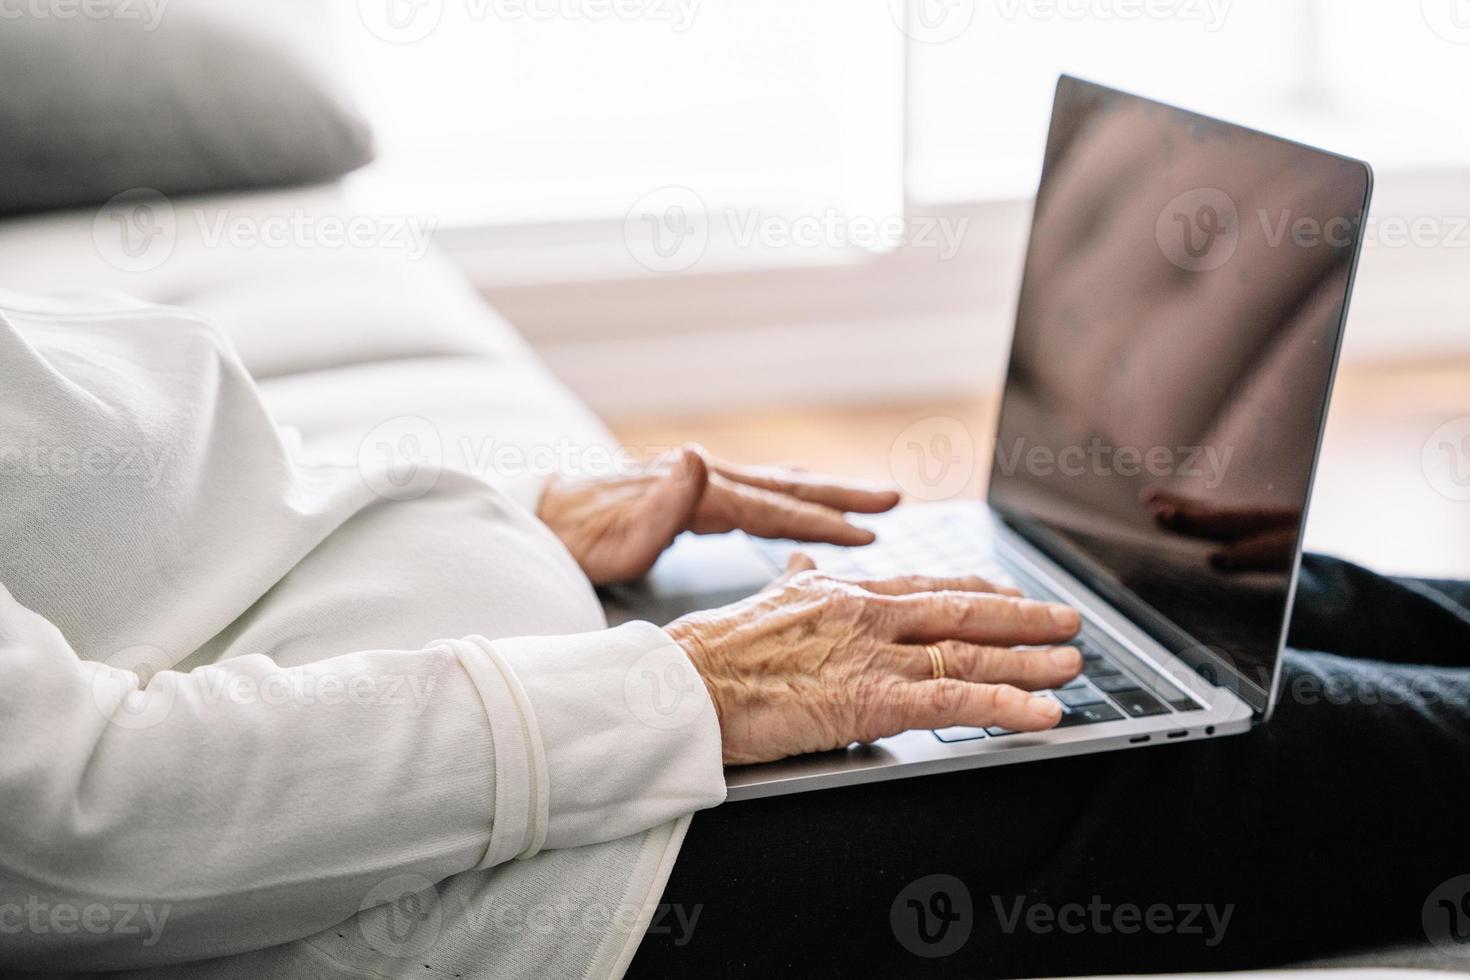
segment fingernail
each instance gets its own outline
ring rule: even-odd
[[[1032,712],[1045,721],[1053,723],[1060,720],[1062,713],[1062,707],[1059,702],[1049,698],[1037,696],[1033,696],[1030,700],[1030,708]]]
[[[1081,655],[1075,648],[1054,648],[1050,655],[1053,662],[1057,667],[1065,669],[1076,669],[1080,667]]]
[[[1080,617],[1076,610],[1062,604],[1049,604],[1049,610],[1056,625],[1061,628],[1070,629],[1075,629],[1080,626]]]

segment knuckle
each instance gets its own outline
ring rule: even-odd
[[[866,622],[875,623],[887,622],[897,613],[898,602],[892,597],[886,595],[862,592],[851,592],[847,597],[853,611]]]
[[[860,719],[868,719],[880,713],[888,704],[891,699],[891,687],[875,677],[865,676],[858,679],[849,689],[853,706]]]
[[[975,608],[972,602],[962,593],[947,591],[936,594],[937,611],[941,613],[958,628],[962,629],[966,627],[973,621]]]
[[[1019,688],[1009,685],[997,685],[993,690],[993,708],[998,712],[1006,714],[1018,713],[1024,706],[1029,696]]]
[[[1034,602],[1027,602],[1024,607],[1024,624],[1027,629],[1036,633],[1047,633],[1055,629],[1049,610],[1044,605]]]
[[[980,679],[987,679],[994,676],[1004,668],[1004,655],[1002,651],[992,647],[980,647],[974,649],[973,658],[973,675]]]
[[[988,684],[979,688],[975,696],[980,707],[988,714],[992,716],[998,715],[1003,709],[1002,693],[1004,689],[1001,685]]]
[[[926,707],[931,715],[943,722],[955,718],[965,701],[965,690],[962,684],[947,680],[933,682],[925,691]]]
[[[895,718],[901,716],[905,706],[900,692],[892,682],[875,678],[859,682],[850,689],[854,738],[866,742],[889,736],[901,730],[903,726],[895,723]]]

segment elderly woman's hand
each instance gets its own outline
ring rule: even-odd
[[[914,729],[1000,726],[1018,731],[1046,731],[1060,720],[1061,708],[1057,701],[1027,692],[1062,686],[1080,674],[1083,660],[1075,648],[1050,646],[1073,638],[1081,626],[1078,612],[1064,605],[1026,600],[977,578],[947,579],[908,577],[863,581],[834,578],[812,570],[810,559],[797,555],[785,576],[761,593],[732,606],[682,617],[665,629],[686,652],[707,685],[718,713],[726,764],[754,763],[876,740]]]
[[[847,522],[843,512],[877,513],[889,510],[900,501],[897,491],[866,488],[854,483],[777,467],[739,467],[713,457],[698,446],[688,446],[657,458],[635,473],[592,479],[556,478],[546,487],[537,515],[557,534],[594,584],[607,585],[644,576],[680,532],[720,533],[738,529],[758,536],[853,546],[871,543],[874,535]]]

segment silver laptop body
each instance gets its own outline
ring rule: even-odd
[[[726,770],[730,800],[1239,734],[1268,719],[1279,692],[1280,661],[1300,564],[1301,538],[1373,180],[1368,165],[1065,76],[1059,81],[1022,288],[987,500],[904,506],[890,514],[857,519],[878,532],[878,542],[861,550],[754,540],[741,534],[680,538],[644,582],[604,592],[610,622],[641,619],[659,623],[748,596],[778,574],[798,546],[832,574],[981,574],[1083,612],[1084,675],[1052,695],[1065,705],[1062,725],[1041,735],[974,729],[918,731],[843,750]],[[1198,515],[1143,503],[1162,494],[1203,506]]]

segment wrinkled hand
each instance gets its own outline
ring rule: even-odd
[[[757,595],[725,608],[683,616],[665,629],[685,651],[708,687],[719,719],[726,764],[754,763],[876,740],[914,729],[1003,726],[1017,731],[1046,731],[1061,719],[1057,701],[1026,692],[1062,686],[1080,674],[1083,659],[1075,648],[1047,646],[1071,639],[1080,630],[1080,615],[1064,605],[1026,600],[978,578],[940,579],[914,576],[872,580],[850,580],[819,574],[805,555],[795,555],[786,575]],[[947,677],[935,680],[926,644],[935,644],[943,651]],[[1043,649],[1014,649],[1023,643]]]
[[[636,472],[603,478],[552,480],[542,496],[537,515],[557,534],[593,583],[603,586],[642,577],[683,530],[708,535],[740,529],[756,536],[853,546],[871,543],[875,535],[848,522],[843,512],[878,513],[891,509],[900,501],[897,491],[868,489],[850,482],[779,467],[740,467],[718,459],[696,446],[688,446],[656,458]]]
[[[1221,571],[1282,571],[1290,568],[1302,517],[1301,511],[1295,508],[1266,506],[1252,507],[1221,507],[1156,487],[1149,487],[1143,492],[1142,501],[1160,526],[1181,534],[1221,542],[1223,546],[1209,554],[1210,565]]]

